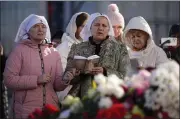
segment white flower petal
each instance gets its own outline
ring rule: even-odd
[[[101,93],[102,95],[106,95],[107,93],[107,89],[106,85],[100,85],[97,87],[97,91]]]
[[[109,75],[107,79],[108,83],[110,83],[114,85],[119,85],[124,84],[124,81],[123,80],[118,78],[115,74],[110,74],[112,75]]]
[[[95,76],[94,75],[94,80],[97,84],[101,85],[99,84],[105,84],[106,82],[106,78],[103,74],[99,74]]]
[[[113,91],[114,96],[117,96],[115,97],[120,98],[124,96],[124,91],[122,87],[115,87]]]
[[[99,107],[102,108],[110,108],[112,105],[112,100],[108,97],[102,97],[99,102]]]

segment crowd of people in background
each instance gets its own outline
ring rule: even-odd
[[[87,92],[89,88],[92,84],[92,80],[94,76],[100,73],[106,76],[112,74],[116,74],[119,78],[123,79],[132,66],[132,60],[137,61],[137,67],[142,68],[150,67],[154,68],[161,64],[170,60],[174,60],[180,65],[180,25],[175,24],[170,28],[169,37],[177,37],[177,45],[172,47],[164,47],[163,49],[155,44],[151,28],[143,16],[132,17],[126,26],[123,15],[119,11],[117,4],[110,4],[107,9],[108,9],[107,14],[97,13],[90,14],[83,12],[75,13],[70,20],[65,32],[61,30],[57,31],[55,35],[51,38],[49,26],[45,17],[33,14],[29,15],[20,25],[15,39],[16,45],[6,60],[3,55],[3,49],[1,44],[1,58],[6,65],[1,68],[1,87],[3,90],[4,94],[1,98],[3,114],[1,118],[8,118],[8,116],[16,118],[26,118],[36,108],[42,108],[46,103],[51,104],[59,108],[59,103],[61,103],[68,94],[82,98]],[[94,55],[99,56],[99,61],[95,64],[89,62],[86,72],[75,68],[74,56],[78,56],[88,57]],[[11,115],[8,115],[7,95],[7,91],[6,87],[12,90],[12,102],[9,106]]]

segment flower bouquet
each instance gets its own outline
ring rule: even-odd
[[[39,108],[35,109],[35,111],[30,114],[29,113],[28,119],[56,119],[58,116],[60,112],[61,111],[54,106],[49,104],[47,104],[42,108],[44,109],[37,109]]]
[[[133,75],[129,77],[125,77],[125,79],[120,79],[115,75],[113,74],[106,77],[101,74],[95,76],[93,86],[92,84],[92,89],[89,90],[86,96],[81,99],[77,97],[73,97],[69,94],[62,102],[62,106],[60,114],[54,119],[114,119],[174,119],[179,118],[180,107],[179,100],[179,65],[173,61],[169,61],[171,62],[164,63],[159,66],[156,69],[148,68],[150,70],[140,69],[138,73]]]

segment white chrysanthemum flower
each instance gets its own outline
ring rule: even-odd
[[[113,92],[111,93],[113,93],[115,97],[120,98],[124,96],[124,91],[122,87],[116,87],[112,90]]]
[[[162,96],[162,92],[159,90],[155,92],[154,93],[152,96],[154,101],[160,104],[163,104],[161,103],[165,104],[166,102],[166,101],[163,95]]]
[[[146,107],[152,109],[153,103],[153,101],[148,101],[150,102],[147,102],[143,105]]]
[[[177,62],[173,61],[168,61],[170,62],[163,63],[158,66],[158,69],[163,68],[163,69],[167,69],[169,73],[174,73],[179,79],[179,64]]]
[[[97,87],[97,91],[101,93],[102,95],[106,95],[107,91],[106,85],[104,84],[105,85],[100,85]]]
[[[67,110],[66,110],[60,113],[59,117],[58,118],[62,119],[66,119],[70,116],[71,110],[69,109]]]
[[[146,107],[152,108],[152,106],[154,102],[153,97],[152,99],[152,95],[151,94],[150,98],[147,98],[145,104]]]
[[[165,96],[169,94],[168,88],[164,85],[160,85],[158,89],[156,90],[160,92],[162,96]]]
[[[181,108],[180,107],[180,101],[178,96],[172,99],[173,100],[172,104],[173,102],[173,107],[177,109]]]
[[[157,90],[157,94],[161,95],[159,97],[161,98],[157,99],[159,98],[155,98],[156,101],[160,103],[162,107],[166,107],[170,102],[171,100],[168,98],[169,94],[167,93],[169,93],[167,88],[162,86],[163,87],[161,87]]]
[[[174,118],[179,118],[180,109],[179,111],[179,108],[178,110],[173,107],[172,105],[168,105],[168,106],[163,108],[163,111],[168,113],[169,117]]]
[[[113,91],[112,91],[115,87],[113,85],[107,84],[103,84],[105,85],[100,85],[97,87],[97,91],[101,93],[102,96],[107,95],[111,95]]]
[[[179,103],[177,99],[178,99],[179,95],[179,85],[178,74],[179,70],[177,69],[176,71],[174,68],[175,66],[170,65],[173,63],[166,63],[162,65],[161,65],[155,70],[152,72],[151,79],[150,81],[151,85],[156,86],[154,85],[158,86],[158,89],[152,95],[152,99],[157,103],[164,109],[168,108],[167,111],[167,113],[169,109],[170,110],[174,111],[178,109],[179,107]],[[147,91],[145,94],[146,102],[149,97]],[[159,107],[160,106],[156,106],[158,105],[153,104],[153,109],[155,109]],[[176,67],[178,68],[177,65]]]
[[[152,98],[152,96],[154,92],[153,91],[148,89],[148,90],[145,91],[145,95],[143,96],[147,99],[145,100]]]
[[[95,76],[94,75],[94,80],[97,84],[101,85],[99,84],[106,84],[106,80],[107,80],[105,76],[103,74],[99,74]]]
[[[99,102],[99,107],[102,108],[110,108],[112,105],[112,100],[108,97],[102,97]]]
[[[178,119],[179,117],[179,113],[178,113],[175,111],[170,111],[172,112],[168,112],[168,115],[172,118]]]
[[[158,110],[160,107],[161,106],[157,103],[155,101],[152,105],[152,109],[154,110]]]
[[[112,75],[109,75],[107,79],[108,83],[110,83],[116,86],[123,84],[124,84],[124,81],[123,80],[118,78],[115,74],[110,74]]]
[[[161,84],[162,84],[163,81],[165,77],[169,76],[169,75],[165,69],[161,70],[157,70],[153,71],[151,77],[150,78],[151,80],[150,81],[151,85],[153,85],[157,86]]]
[[[178,81],[176,77],[172,72],[169,77],[170,79],[168,82],[169,87],[173,87],[172,88],[171,90],[179,90],[179,79]],[[173,89],[173,88],[174,88],[175,89]]]
[[[102,96],[108,95],[112,95],[113,94],[117,97],[119,98],[123,96],[124,95],[124,91],[120,85],[121,84],[123,84],[123,81],[117,77],[117,76],[113,74],[114,75],[110,75],[107,79],[104,80],[108,80],[104,82],[106,83],[100,83],[97,88],[97,92],[98,91],[100,92]],[[98,81],[98,78],[97,79]]]
[[[164,99],[166,100],[162,100],[160,103],[161,106],[163,107],[167,107],[169,103],[168,104],[168,100]]]

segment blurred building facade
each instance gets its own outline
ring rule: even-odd
[[[74,13],[82,11],[84,12],[88,12],[89,14],[97,12],[106,13],[107,11],[107,6],[111,3],[116,3],[118,6],[120,11],[125,19],[125,23],[127,24],[129,20],[133,17],[138,16],[143,16],[148,22],[152,30],[155,42],[158,46],[161,37],[167,37],[171,25],[176,23],[179,24],[180,22],[180,1],[138,1],[140,2],[134,1],[93,1],[95,2],[87,1],[80,1],[76,2],[66,1],[41,1],[37,2],[37,1],[20,2],[0,1],[1,8],[0,6],[1,20],[1,31],[0,38],[1,36],[1,41],[5,49],[5,53],[7,56],[12,49],[15,37],[19,26],[23,19],[29,15],[33,13],[46,16],[50,26],[51,32],[53,34],[60,29],[65,31],[67,25],[70,19]]]
[[[0,33],[1,41],[3,45],[6,56],[7,55],[10,53],[14,45],[14,40],[16,36],[16,34],[18,30],[19,26],[21,23],[28,15],[33,14],[37,14],[45,16],[46,18],[48,17],[47,10],[47,2],[43,1],[35,2],[37,1],[25,1],[27,2],[21,1],[17,1],[19,2],[13,1],[0,1],[0,18],[1,16],[0,24],[1,28]]]

